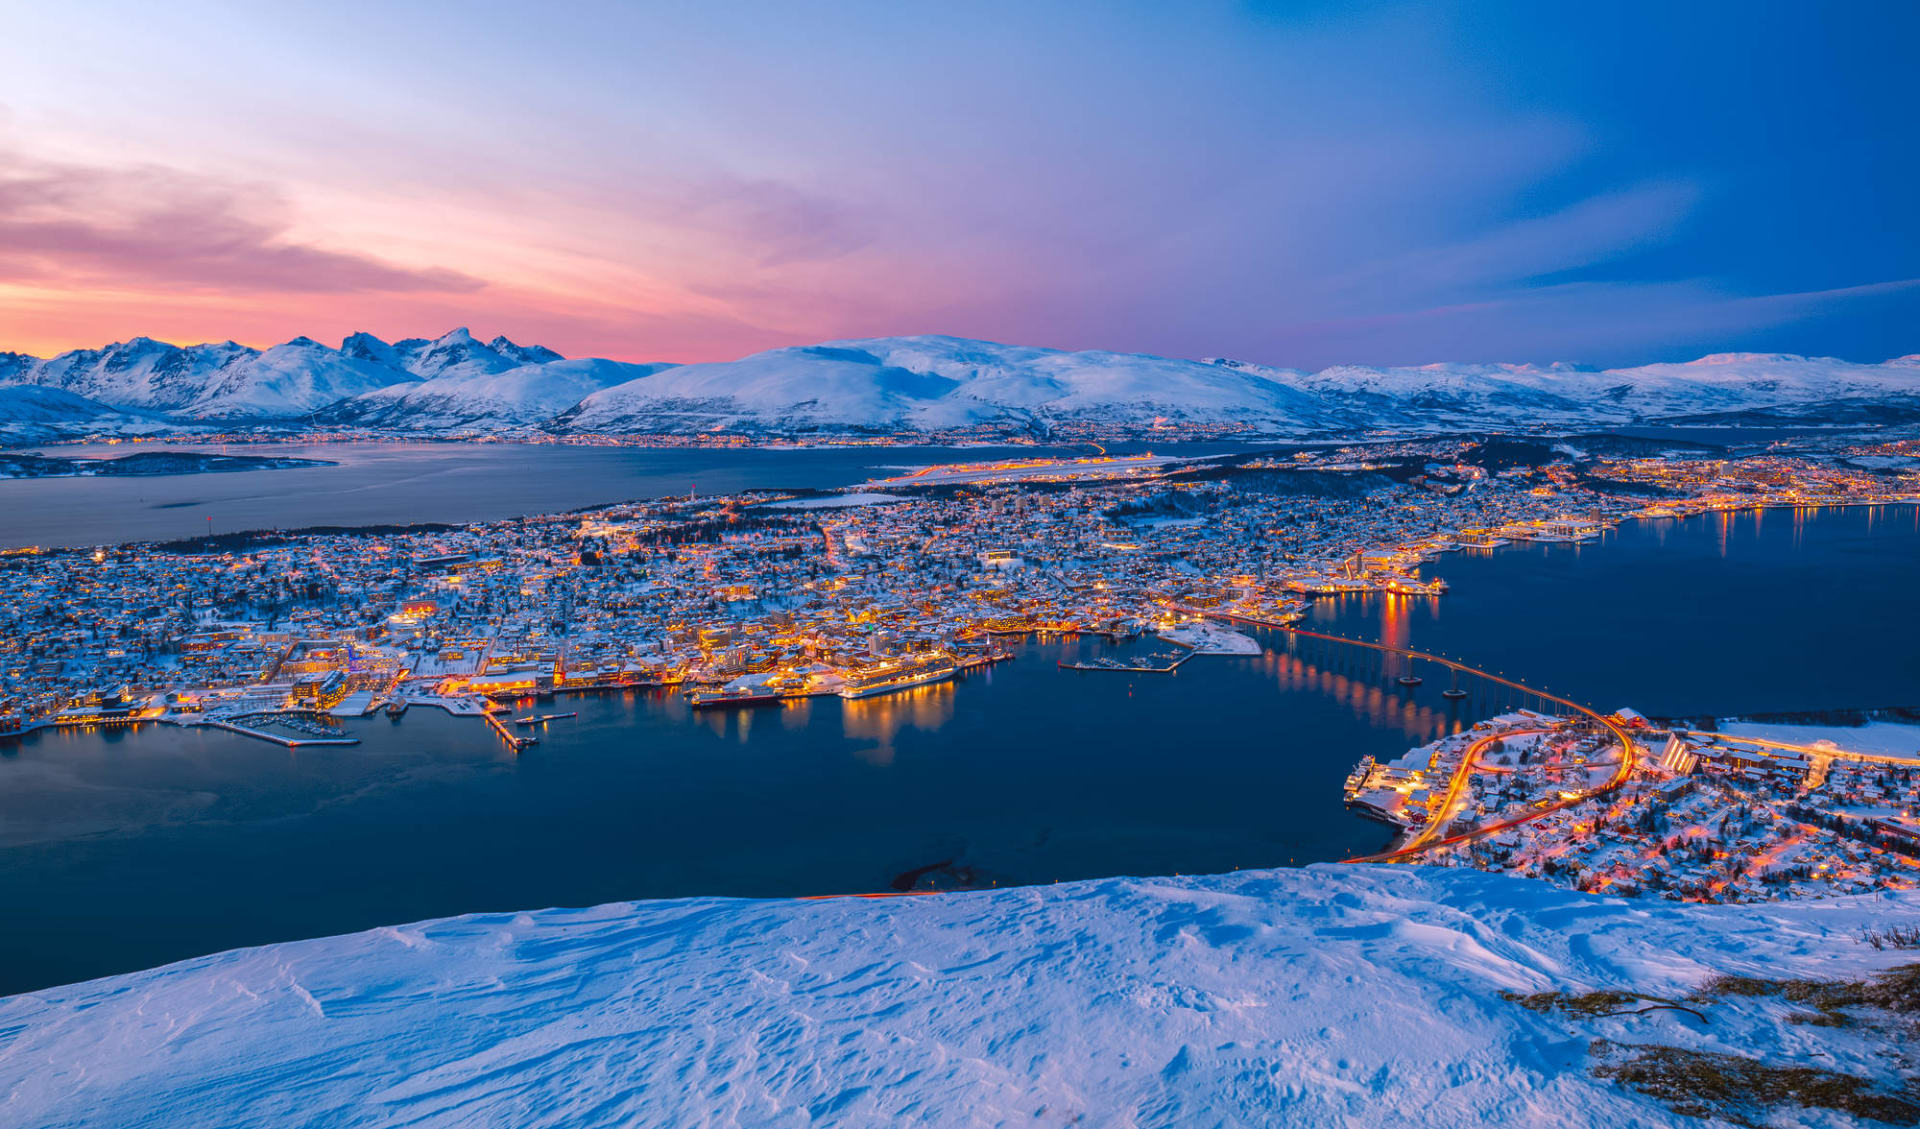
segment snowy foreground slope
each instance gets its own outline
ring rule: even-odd
[[[1885,1077],[1895,1067],[1852,1033],[1777,1022],[1753,999],[1713,1005],[1709,1024],[1671,1009],[1615,1018],[1565,1019],[1529,1011],[1499,993],[1608,988],[1681,996],[1715,973],[1831,977],[1876,972],[1914,954],[1878,953],[1857,939],[1862,924],[1914,920],[1920,901],[1914,894],[1782,905],[1707,908],[1592,898],[1502,876],[1405,868],[1318,866],[1192,879],[1124,879],[936,897],[810,901],[691,900],[462,918],[216,955],[156,970],[0,1000],[0,1124],[28,1126],[881,1125],[1701,1125],[1587,1071],[1590,1039],[1669,1043]],[[1838,1114],[1796,1110],[1785,1124],[1850,1124]]]

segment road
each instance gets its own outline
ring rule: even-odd
[[[1453,774],[1446,794],[1435,815],[1413,840],[1395,852],[1396,856],[1413,853],[1427,849],[1432,845],[1429,841],[1452,817],[1453,810],[1475,772],[1475,768],[1487,746],[1508,737],[1539,734],[1547,731],[1539,729],[1523,729],[1492,733],[1477,740],[1468,747]]]
[[[1413,842],[1396,850],[1342,860],[1351,863],[1388,862],[1402,861],[1429,850],[1480,839],[1566,809],[1587,800],[1617,790],[1631,775],[1637,762],[1638,748],[1622,725],[1582,704],[1457,661],[1414,649],[1308,630],[1289,624],[1265,621],[1243,616],[1230,617],[1200,609],[1180,609],[1215,618],[1234,618],[1300,636],[1354,646],[1437,664],[1451,670],[1467,673],[1555,704],[1591,720],[1610,731],[1623,752],[1615,773],[1604,783],[1532,811],[1444,839],[1432,839],[1465,783],[1477,758],[1472,749],[1457,770],[1439,817]]]

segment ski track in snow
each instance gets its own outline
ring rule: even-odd
[[[1596,1036],[1792,1058],[1819,1032],[1717,1012],[1708,1026],[1676,1012],[1575,1022],[1538,1015],[1499,998],[1498,992],[1612,987],[1679,996],[1718,971],[1779,976],[1860,974],[1900,962],[1857,941],[1861,924],[1914,919],[1920,894],[1888,895],[1791,904],[1708,907],[1603,899],[1479,872],[1324,865],[1189,879],[1121,879],[928,897],[807,901],[687,900],[459,918],[220,954],[164,968],[0,1000],[0,1123],[23,1126],[211,1126],[984,1125],[1702,1125],[1586,1074],[1588,1041]],[[1863,1043],[1858,1062],[1817,1058],[1833,1068],[1885,1072]]]

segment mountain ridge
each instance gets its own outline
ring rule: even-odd
[[[615,434],[733,432],[770,437],[838,433],[1048,432],[1061,426],[1122,435],[1185,426],[1277,437],[1323,437],[1359,432],[1429,432],[1605,426],[1752,412],[1818,413],[1822,405],[1920,401],[1920,353],[1871,364],[1793,354],[1722,352],[1687,361],[1608,369],[1569,363],[1444,362],[1405,366],[1336,365],[1312,372],[1220,357],[1192,360],[1100,350],[1068,351],[938,335],[845,339],[772,349],[730,361],[682,364],[575,358],[499,335],[484,343],[463,326],[437,337],[388,341],[357,331],[333,348],[304,336],[264,350],[229,342],[179,346],[143,337],[44,359],[0,352],[0,388],[42,387],[79,399],[37,398],[15,393],[0,402],[0,441],[35,442],[65,435],[207,429],[358,428],[414,434]]]

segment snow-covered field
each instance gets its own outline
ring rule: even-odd
[[[1885,1078],[1894,1067],[1856,1031],[1780,1022],[1763,999],[1713,1002],[1707,1024],[1677,1010],[1587,1020],[1536,1014],[1499,993],[1611,988],[1678,997],[1723,971],[1775,977],[1861,975],[1914,957],[1861,944],[1859,928],[1920,918],[1920,894],[1730,908],[1601,899],[1480,872],[1329,865],[1188,879],[1123,879],[930,897],[809,901],[693,900],[462,918],[223,954],[137,974],[0,1000],[0,1124],[26,1126],[255,1126],[948,1125],[1631,1126],[1703,1124],[1588,1073],[1590,1039],[1731,1051]],[[1780,1124],[1850,1125],[1836,1114],[1796,1111]]]
[[[1862,754],[1920,758],[1920,725],[1875,721],[1858,727],[1802,725],[1729,721],[1719,725],[1717,730],[1728,735],[1750,737],[1790,744],[1811,746],[1828,741],[1838,749]]]
[[[1155,629],[1161,639],[1189,648],[1197,654],[1211,655],[1257,656],[1263,652],[1263,647],[1256,639],[1220,624],[1202,620],[1195,620]]]

